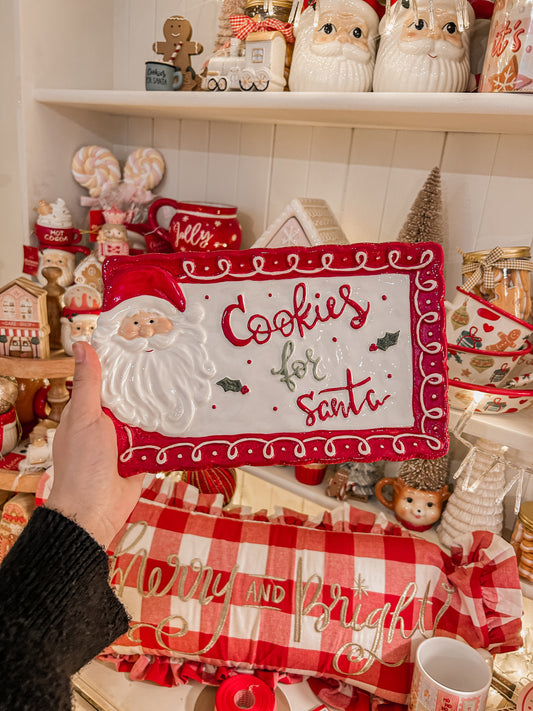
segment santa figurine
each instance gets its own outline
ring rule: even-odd
[[[61,319],[61,343],[66,354],[72,357],[72,344],[79,341],[90,342],[96,326],[101,307],[101,297],[98,291],[92,287],[87,285],[76,284],[66,289],[63,296],[64,306]]]
[[[475,79],[470,72],[470,38],[476,14],[469,2],[456,0],[397,0],[380,21],[380,41],[374,71],[373,92],[461,92],[475,89]]]
[[[129,246],[126,227],[124,223],[127,218],[127,214],[123,211],[114,207],[103,211],[105,222],[101,227],[97,236],[97,252],[99,260],[103,262],[106,257],[112,256],[129,255]]]
[[[185,297],[180,286],[167,271],[154,265],[142,268],[129,266],[116,274],[112,290],[106,292],[102,309],[92,341],[100,359],[103,374],[102,403],[121,421],[149,432],[157,432],[167,436],[179,436],[186,432],[199,406],[208,402],[211,395],[211,382],[216,373],[205,346],[207,335],[201,323],[206,313],[201,305],[187,307]]]
[[[291,91],[350,92],[371,91],[377,43],[380,6],[376,0],[314,0],[302,12],[294,30],[295,42],[289,78],[289,87]]]

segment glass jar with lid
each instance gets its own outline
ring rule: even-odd
[[[245,14],[252,18],[259,15],[260,19],[270,18],[274,18],[284,22],[288,22],[293,3],[293,0],[247,0],[245,7]]]
[[[515,551],[517,557],[518,569],[520,576],[525,578],[533,583],[533,502],[528,501],[521,505],[519,514],[512,534],[511,543]]]
[[[463,288],[477,296],[491,302],[503,310],[522,320],[527,320],[531,313],[531,290],[530,277],[533,265],[529,246],[519,246],[476,251],[463,254]]]

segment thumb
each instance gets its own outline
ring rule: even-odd
[[[75,367],[71,400],[71,411],[79,416],[92,420],[97,418],[101,413],[100,391],[101,385],[101,366],[96,351],[86,342],[80,341],[71,345],[75,361]]]

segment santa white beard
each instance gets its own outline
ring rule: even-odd
[[[289,79],[290,91],[338,91],[351,92],[370,91],[372,84],[372,80],[374,65],[374,51],[368,51],[353,45],[334,41],[318,44],[313,44],[313,26],[299,28],[292,58]],[[375,38],[369,38],[369,43],[375,43]]]
[[[211,394],[210,380],[215,376],[215,367],[209,359],[204,344],[206,337],[204,329],[195,322],[204,317],[197,312],[189,319],[186,314],[178,314],[174,308],[172,314],[159,308],[150,308],[152,312],[161,313],[173,322],[174,328],[168,333],[155,335],[150,338],[136,338],[128,340],[117,334],[121,317],[140,311],[138,307],[128,309],[115,316],[117,308],[101,314],[92,341],[100,359],[104,376],[102,386],[102,404],[110,409],[117,418],[123,422],[150,432],[157,432],[167,436],[179,436],[186,432],[197,410],[197,406],[209,401]]]
[[[66,287],[74,283],[75,273],[75,258],[73,254],[71,255],[67,254],[67,256],[61,256],[63,264],[51,263],[46,263],[41,255],[37,275],[37,279],[40,284],[44,286],[48,285],[48,281],[42,273],[43,268],[54,266],[61,270],[61,274],[57,281],[60,286]]]
[[[374,72],[373,91],[378,92],[462,92],[466,90],[470,74],[469,51],[469,34],[463,33],[463,47],[454,47],[444,40],[422,39],[409,42],[400,41],[401,24],[388,35],[381,36]],[[433,58],[428,54],[437,55]]]

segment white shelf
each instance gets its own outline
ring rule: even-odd
[[[514,94],[422,93],[350,93],[232,92],[162,92],[95,90],[66,90],[41,88],[34,90],[34,98],[38,102],[57,109],[73,108],[118,115],[271,124],[270,123],[312,125],[485,133],[510,133],[533,134],[533,95]]]
[[[479,414],[472,417],[467,424],[465,433],[477,437],[482,437],[521,451],[533,451],[533,408],[514,414]],[[449,428],[451,432],[463,412],[450,408]]]

